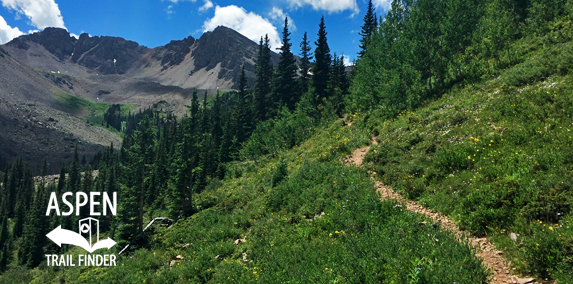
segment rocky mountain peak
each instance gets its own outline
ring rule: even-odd
[[[119,37],[97,36],[90,37],[88,34],[84,33],[77,39],[71,35],[67,30],[60,28],[47,28],[42,31],[28,35],[21,36],[11,41],[7,45],[21,49],[28,50],[31,43],[39,44],[61,61],[71,60],[70,61],[99,72],[103,74],[123,74],[149,49],[136,43]]]
[[[221,70],[218,75],[218,79],[228,79],[237,82],[242,64],[244,65],[247,75],[251,80],[251,84],[254,77],[254,67],[256,58],[258,51],[258,45],[254,42],[241,34],[227,27],[219,26],[212,31],[204,33],[198,41],[197,46],[193,51],[192,55],[195,60],[195,69],[191,71],[191,75],[196,70],[202,69],[211,70],[220,64]],[[278,62],[279,56],[272,51],[271,58],[273,65]]]
[[[130,79],[154,82],[166,86],[172,86],[188,89],[194,88],[207,89],[219,88],[232,89],[236,87],[241,67],[245,67],[247,77],[250,85],[254,83],[254,68],[258,51],[258,44],[228,27],[220,26],[211,31],[204,33],[198,40],[190,36],[181,40],[174,40],[163,46],[150,49],[135,42],[118,37],[104,36],[93,36],[83,33],[76,39],[67,30],[59,28],[47,28],[40,32],[19,37],[4,45],[5,49],[17,59],[32,67],[50,71],[85,76],[92,73],[100,75],[110,75],[121,74]],[[278,54],[271,52],[271,63],[276,64],[279,59]]]
[[[192,45],[195,43],[195,39],[191,36],[190,36],[182,40],[173,40],[168,44],[162,47],[158,47],[154,55],[154,58],[161,61],[162,69],[163,70],[176,65],[180,64],[191,50]]]
[[[77,40],[69,34],[67,30],[60,28],[45,28],[43,31],[21,36],[8,43],[9,45],[13,45],[21,49],[27,50],[29,47],[29,42],[37,43],[43,46],[51,53],[55,55],[59,60],[63,60],[72,54],[74,50],[74,46]]]
[[[84,33],[79,38],[76,44],[71,60],[73,62],[98,71],[104,74],[123,74],[148,51],[148,48],[139,45],[138,43],[118,37],[101,36],[103,37],[95,36],[91,37]]]

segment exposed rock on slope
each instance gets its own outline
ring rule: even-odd
[[[134,42],[117,37],[100,37],[96,36],[92,37],[85,33],[80,35],[79,39],[74,38],[66,30],[59,28],[47,28],[40,32],[35,33],[28,35],[22,36],[13,40],[7,44],[8,48],[16,48],[25,50],[29,50],[32,43],[36,43],[44,48],[63,63],[69,62],[76,63],[89,69],[104,74],[122,74],[132,67],[134,63],[142,57],[149,49]],[[33,53],[34,49],[29,52]]]
[[[220,65],[218,78],[237,82],[242,64],[244,65],[247,77],[252,80],[248,83],[253,84],[256,57],[258,52],[258,45],[230,28],[221,26],[216,28],[213,32],[207,32],[199,39],[197,44],[192,53],[192,55],[195,60],[195,64],[193,71],[204,69],[208,71]],[[276,64],[279,58],[277,54],[273,52],[271,55],[271,63]]]
[[[77,143],[80,158],[84,157],[87,162],[91,161],[94,156],[112,143],[116,146],[120,145],[121,141],[118,137],[104,129],[87,124],[79,118],[45,106],[28,103],[20,103],[12,104],[0,99],[0,149],[0,160],[10,161],[20,156],[29,163],[34,173],[38,175],[45,159],[49,162],[49,173],[58,173],[62,165],[71,162],[74,147]]]
[[[84,32],[79,38],[74,46],[75,47],[70,59],[71,61],[80,65],[99,72],[103,74],[123,74],[129,70],[149,49],[134,42],[117,37],[109,37],[105,36],[101,37],[91,37]]]
[[[186,57],[191,51],[191,47],[196,40],[191,36],[181,40],[173,40],[168,44],[164,46],[156,48],[154,54],[154,58],[161,61],[162,71],[170,67],[180,64]]]
[[[118,137],[108,131],[87,124],[79,118],[58,110],[58,99],[53,95],[64,91],[51,81],[59,82],[63,85],[67,85],[72,78],[39,72],[13,59],[10,55],[0,48],[0,159],[6,161],[14,160],[17,156],[21,156],[30,163],[34,173],[38,174],[45,158],[50,163],[49,167],[50,173],[57,173],[62,164],[71,162],[74,144],[78,143],[80,156],[85,156],[87,161],[91,160],[94,155],[113,142],[118,147],[121,142]]]

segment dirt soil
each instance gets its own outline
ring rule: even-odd
[[[433,222],[441,224],[441,227],[456,235],[460,241],[464,235],[467,237],[473,247],[477,248],[476,256],[483,260],[483,265],[489,269],[492,275],[491,279],[493,284],[512,283],[517,283],[521,284],[528,283],[532,283],[541,284],[533,278],[521,278],[513,274],[512,276],[510,267],[511,263],[506,261],[503,256],[503,252],[496,249],[494,244],[488,241],[487,238],[477,238],[472,236],[468,233],[460,230],[453,220],[433,210],[426,208],[414,201],[408,200],[396,192],[379,181],[375,181],[376,192],[381,195],[381,200],[392,199],[396,200],[403,204],[409,211],[425,215],[430,218]],[[345,159],[345,164],[353,164],[357,166],[361,166],[366,155],[371,146],[366,146],[355,150],[351,155]],[[372,145],[377,145],[376,137],[373,137]],[[370,172],[371,176],[377,175],[375,172]]]

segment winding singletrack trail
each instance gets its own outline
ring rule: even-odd
[[[414,201],[408,200],[390,188],[378,181],[375,181],[376,192],[381,195],[381,200],[392,199],[396,200],[405,205],[409,211],[425,215],[431,219],[436,223],[440,223],[441,227],[451,232],[461,240],[462,236],[466,235],[472,246],[477,248],[476,256],[483,260],[484,266],[488,268],[492,274],[492,284],[517,283],[521,284],[530,283],[541,284],[533,278],[520,278],[510,273],[510,265],[503,257],[503,252],[496,249],[493,243],[489,242],[486,238],[478,238],[470,236],[465,232],[461,231],[452,219],[442,214],[426,208]],[[355,150],[352,155],[346,158],[344,162],[349,165],[353,164],[357,166],[361,166],[365,156],[371,146],[366,146]],[[372,145],[377,145],[376,137],[373,137]],[[372,176],[377,173],[368,171]]]

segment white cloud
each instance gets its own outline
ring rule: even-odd
[[[21,35],[24,35],[24,33],[20,31],[17,27],[14,28],[10,27],[2,16],[0,16],[0,44],[4,44]]]
[[[372,2],[376,9],[378,9],[384,11],[389,11],[391,7],[392,0],[373,0]],[[379,16],[378,14],[377,16]]]
[[[286,16],[288,18],[288,22],[289,30],[292,31],[296,31],[297,28],[294,22],[294,21],[288,14],[284,13],[282,9],[275,7],[273,7],[271,11],[268,15],[275,23],[276,25],[280,27],[284,27],[284,20]]]
[[[78,35],[74,33],[70,33],[71,36],[77,39],[79,39],[79,36]]]
[[[173,4],[170,5],[169,4],[165,11],[168,16],[169,16],[175,13],[175,11],[173,9]]]
[[[353,16],[359,12],[358,6],[355,0],[285,0],[293,7],[302,7],[306,5],[310,5],[313,9],[318,10],[322,10],[327,11],[331,13],[336,12],[341,12],[347,10],[353,11]],[[377,0],[380,1],[385,1],[383,0]]]
[[[212,8],[213,7],[213,3],[209,0],[205,0],[204,3],[205,4],[198,9],[199,12],[203,12],[208,10]]]
[[[271,48],[273,50],[282,46],[277,28],[271,24],[268,20],[259,15],[252,12],[247,12],[244,8],[233,5],[231,5],[224,7],[216,6],[213,18],[206,20],[203,25],[203,31],[205,32],[214,30],[217,26],[225,26],[235,30],[250,39],[258,43],[261,37],[266,35],[267,33],[270,40]]]
[[[58,6],[54,0],[1,0],[4,7],[16,11],[17,14],[23,14],[30,20],[30,24],[39,29],[43,29],[47,27],[54,27],[65,28],[64,21]]]
[[[352,61],[351,62],[349,57],[345,57],[344,56],[343,61],[344,66],[351,66],[355,64]]]

